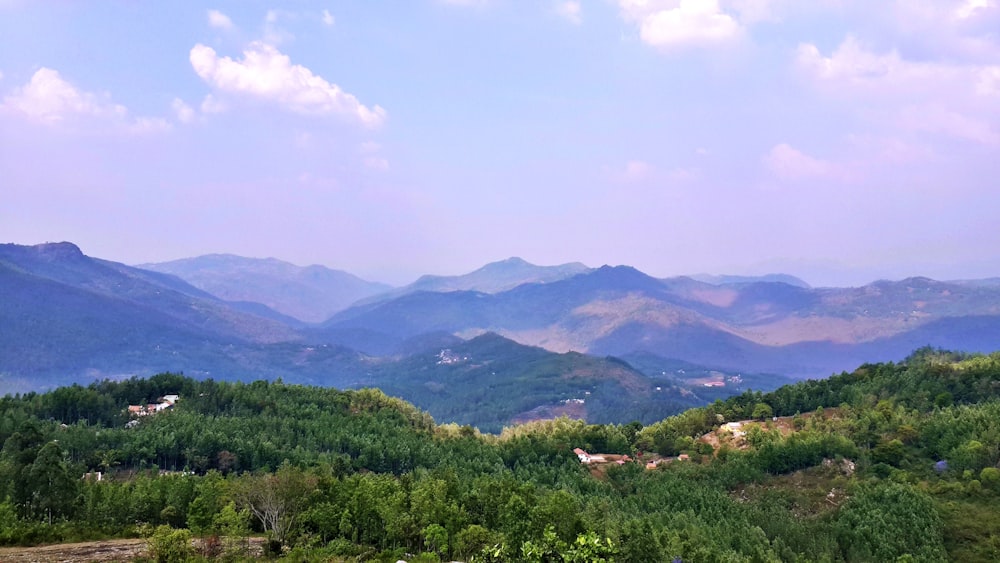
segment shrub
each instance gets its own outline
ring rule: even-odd
[[[194,553],[191,542],[191,532],[186,529],[174,529],[166,525],[162,525],[157,527],[153,533],[147,540],[150,557],[158,563],[181,563],[189,559]]]

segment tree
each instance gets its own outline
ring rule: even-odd
[[[773,416],[773,410],[769,404],[765,403],[757,403],[754,407],[752,413],[751,418],[757,419],[764,420]]]
[[[446,555],[449,549],[448,542],[448,532],[444,527],[438,524],[430,524],[423,529],[422,533],[425,545],[428,550],[442,555]]]
[[[197,495],[188,506],[187,515],[187,525],[195,534],[202,535],[213,531],[213,521],[224,505],[225,483],[217,471],[210,471],[200,482],[196,487]]]
[[[214,517],[213,526],[224,539],[224,552],[227,557],[238,557],[246,555],[249,547],[247,540],[249,533],[249,525],[250,515],[246,509],[237,510],[234,502],[230,502]]]
[[[497,543],[496,535],[492,532],[481,526],[476,524],[472,524],[460,531],[456,536],[454,542],[454,550],[457,556],[461,557],[468,558],[480,552],[485,548]]]
[[[45,518],[50,525],[55,517],[69,515],[77,492],[76,488],[77,482],[71,478],[63,458],[63,452],[57,443],[53,441],[42,447],[29,471],[29,481],[33,487],[32,512]]]
[[[315,488],[316,479],[304,473],[299,469],[284,463],[276,473],[245,477],[237,493],[240,504],[248,509],[260,522],[265,532],[276,542],[284,544],[300,515],[306,507],[309,492]]]
[[[5,442],[0,457],[0,494],[9,495],[20,517],[25,518],[33,518],[33,501],[35,488],[30,475],[31,469],[44,441],[37,422],[31,421],[22,424]]]

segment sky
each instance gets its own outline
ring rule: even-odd
[[[918,275],[944,280],[1000,276],[1000,0],[409,0],[405,2],[176,2],[0,0],[0,242],[72,241],[88,255],[136,265],[220,252],[323,265],[398,285],[424,274],[459,274],[514,255],[535,263],[629,264],[651,275],[790,273],[816,285],[854,285]]]

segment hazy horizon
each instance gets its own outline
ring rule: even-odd
[[[69,240],[91,256],[137,265],[221,253],[322,265],[397,286],[424,274],[457,275],[515,255],[535,264],[626,264],[658,277],[706,273],[738,275],[791,274],[815,286],[854,286],[921,275],[942,280],[1000,277],[1000,229],[996,228],[1000,165],[1000,4],[995,0],[866,3],[855,0],[804,3],[787,0],[420,0],[400,5],[331,2],[261,3],[230,0],[204,5],[0,1],[0,241],[24,244]]]

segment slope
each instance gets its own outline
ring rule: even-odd
[[[144,269],[176,275],[192,285],[226,301],[245,301],[261,303],[274,310],[306,322],[320,322],[357,301],[390,290],[390,286],[365,280],[346,272],[317,265],[302,267],[272,258],[256,259],[224,254],[213,254],[168,262],[139,265]]]
[[[623,423],[633,420],[649,422],[707,401],[669,382],[657,383],[625,362],[611,358],[597,358],[577,353],[556,354],[540,348],[525,346],[495,334],[488,333],[447,348],[429,350],[380,367],[370,383],[391,395],[400,396],[432,414],[437,421],[473,425],[484,431],[496,432],[513,422],[567,415],[594,423],[608,422]]]
[[[522,343],[560,352],[573,351],[619,356],[639,351],[730,370],[790,374],[798,377],[827,375],[860,362],[899,359],[914,347],[926,345],[958,347],[970,351],[988,351],[1000,343],[1000,332],[994,319],[1000,317],[1000,288],[914,278],[893,282],[880,281],[860,288],[803,288],[780,282],[758,282],[717,286],[688,278],[654,279],[630,267],[605,267],[551,283],[529,283],[495,294],[460,291],[445,293],[419,292],[382,302],[360,305],[334,316],[316,333],[334,338],[334,334],[360,330],[383,337],[383,345],[430,331],[447,331],[467,338],[491,330]]]
[[[69,242],[34,246],[0,245],[0,284],[5,298],[0,301],[0,323],[3,333],[0,372],[19,376],[71,378],[89,374],[93,375],[228,364],[222,351],[229,347],[252,347],[296,340],[296,331],[278,322],[242,312],[176,278],[87,257]]]
[[[491,294],[506,291],[524,284],[535,283],[549,283],[566,279],[592,270],[581,263],[570,263],[553,266],[537,266],[517,257],[512,257],[505,260],[490,263],[470,273],[454,276],[424,275],[409,285],[366,299],[361,300],[358,304],[367,304],[376,303],[420,292],[440,292],[471,291]]]

